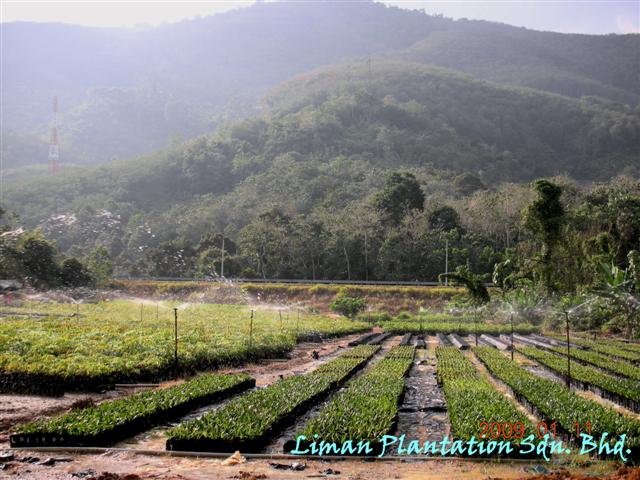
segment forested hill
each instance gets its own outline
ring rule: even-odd
[[[388,59],[437,65],[459,70],[478,78],[511,85],[522,85],[578,98],[587,95],[636,108],[640,93],[638,49],[640,45],[639,35],[607,36],[566,35],[534,31],[486,22],[445,19],[372,2],[308,2],[287,3],[269,2],[217,15],[152,28],[131,30],[90,28],[67,25],[23,23],[3,24],[2,123],[4,138],[2,154],[5,168],[45,162],[51,97],[58,94],[61,108],[60,131],[64,162],[87,165],[147,153],[177,139],[187,139],[257,113],[263,93],[292,76],[339,62],[371,59],[373,65]]]
[[[268,98],[270,110],[261,117],[235,124],[214,135],[205,136],[134,161],[126,161],[17,182],[6,188],[7,207],[33,225],[54,214],[76,212],[88,207],[107,210],[127,218],[132,214],[167,215],[164,222],[196,223],[210,221],[215,210],[225,217],[223,221],[240,228],[270,205],[284,206],[293,213],[309,213],[320,205],[339,207],[366,197],[388,170],[409,169],[423,178],[448,178],[469,171],[487,186],[565,173],[582,180],[606,179],[621,173],[637,174],[640,163],[640,118],[631,111],[528,89],[501,86],[442,69],[415,64],[391,62],[350,64],[324,69],[291,81],[274,91]],[[182,207],[201,212],[202,218],[174,218],[177,209]]]

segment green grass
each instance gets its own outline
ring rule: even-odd
[[[165,374],[173,368],[174,344],[174,327],[173,308],[176,304],[161,302],[157,311],[155,302],[143,304],[133,301],[107,301],[94,304],[82,304],[31,303],[19,308],[9,307],[12,312],[35,312],[48,315],[41,318],[4,317],[0,323],[0,370],[5,379],[1,387],[4,391],[11,391],[12,383],[26,376],[57,379],[71,389],[86,387],[98,379],[107,383],[132,379],[148,379]],[[244,306],[207,304],[179,305],[178,338],[179,370],[186,371],[210,369],[224,364],[237,363],[284,354],[299,341],[316,336],[336,336],[365,331],[370,327],[364,323],[303,313],[283,312],[281,323],[279,311],[259,308],[255,312],[251,336],[250,308]],[[79,316],[69,316],[78,312]]]

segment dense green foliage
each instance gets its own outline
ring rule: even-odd
[[[366,302],[361,299],[345,296],[338,296],[330,305],[331,309],[344,315],[348,317],[353,318],[357,316],[357,314],[366,308]]]
[[[537,271],[542,271],[541,280],[544,287],[552,288],[551,282],[553,266],[551,262],[553,258],[553,252],[560,239],[565,216],[564,208],[560,200],[562,193],[562,188],[554,183],[544,180],[537,180],[534,185],[538,198],[527,207],[524,217],[525,227],[529,229],[542,246],[539,260],[542,265]]]
[[[561,429],[570,434],[574,432],[577,421],[581,426],[590,421],[592,435],[598,437],[607,432],[610,436],[627,434],[626,446],[640,446],[640,422],[615,410],[611,407],[606,407],[594,401],[586,399],[575,394],[559,383],[545,379],[527,371],[501,353],[489,347],[478,347],[473,350],[478,357],[494,375],[509,386],[517,396],[521,396],[540,412],[541,416],[547,420],[556,421]]]
[[[424,207],[425,196],[414,174],[406,172],[394,172],[388,176],[385,182],[384,188],[374,196],[374,205],[380,212],[382,219],[387,223],[397,226],[407,214],[412,210],[417,210],[422,211]]]
[[[181,384],[167,388],[140,393],[116,400],[103,402],[98,405],[74,410],[62,415],[48,419],[39,420],[20,426],[17,431],[18,434],[57,434],[65,436],[102,437],[110,433],[117,433],[118,429],[126,428],[134,422],[138,422],[142,419],[168,412],[181,406],[208,397],[218,396],[226,391],[231,391],[252,379],[247,375],[203,374]]]
[[[509,254],[506,248],[522,247],[512,254],[530,264],[515,267],[535,278],[536,243],[543,241],[530,221],[524,229],[520,212],[532,201],[530,189],[500,182],[568,172],[580,178],[605,178],[626,168],[632,174],[637,163],[639,120],[634,112],[528,90],[497,86],[431,67],[387,61],[373,64],[371,75],[366,64],[327,68],[288,83],[270,97],[271,108],[263,117],[230,126],[213,135],[175,146],[143,159],[21,182],[7,188],[7,206],[30,225],[40,225],[47,236],[56,240],[61,252],[81,250],[86,256],[97,247],[105,246],[119,274],[163,276],[219,276],[224,255],[226,276],[411,280],[434,280],[444,271],[446,243],[449,247],[450,270],[469,264],[470,272],[487,274]],[[588,247],[637,248],[638,236],[623,228],[632,221],[638,189],[632,182],[582,188],[562,179],[552,184],[562,188],[560,199],[567,217],[549,263],[568,271],[556,290],[571,290],[590,281],[594,271],[584,265],[583,243],[606,232],[611,241],[591,242]],[[459,188],[460,175],[473,170],[476,181],[466,179]]]
[[[67,287],[69,288],[91,286],[95,284],[96,277],[91,269],[75,257],[68,257],[58,261],[60,256],[54,243],[44,237],[40,231],[24,231],[20,229],[12,231],[6,224],[0,226],[0,278],[21,280],[34,287],[39,288]],[[5,212],[0,209],[0,221]],[[108,275],[104,280],[108,282]]]
[[[307,424],[302,433],[310,441],[322,441],[341,443],[349,439],[355,444],[361,440],[373,442],[390,433],[397,415],[400,399],[404,389],[404,377],[412,366],[415,350],[415,346],[396,346],[389,350],[381,360],[365,373],[357,378],[348,382],[344,389],[329,401]]]
[[[522,422],[526,437],[535,431],[529,419],[517,409],[516,404],[509,400],[490,383],[487,379],[480,376],[470,360],[463,355],[457,348],[440,346],[436,348],[437,367],[436,376],[438,383],[442,385],[447,403],[448,414],[452,427],[452,435],[455,440],[468,440],[473,437],[480,438],[482,429],[480,423],[484,421],[489,423],[496,422],[502,424],[507,421],[513,425],[517,422]],[[513,440],[517,445],[518,439]]]

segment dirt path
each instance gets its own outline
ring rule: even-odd
[[[348,336],[325,340],[321,343],[313,342],[304,342],[299,344],[290,352],[286,358],[267,360],[235,368],[221,369],[220,373],[246,373],[255,378],[258,387],[270,384],[284,376],[292,374],[303,374],[316,368],[321,364],[338,355],[347,347],[349,342],[362,336],[364,334],[356,334]],[[314,358],[314,351],[318,358]]]
[[[64,412],[75,406],[81,406],[91,402],[96,403],[109,399],[117,398],[131,392],[116,390],[102,394],[98,393],[70,393],[60,397],[49,397],[29,395],[0,395],[0,448],[2,448],[2,442],[8,441],[8,433],[14,425],[27,422],[40,417],[49,416]]]
[[[13,452],[16,457],[13,461],[5,462],[9,467],[0,471],[0,478],[14,478],[34,480],[72,480],[80,478],[96,480],[204,480],[219,479],[270,480],[312,478],[363,480],[385,480],[390,479],[413,480],[421,479],[426,480],[480,480],[517,479],[534,477],[540,479],[546,478],[539,474],[564,471],[561,466],[547,463],[491,462],[458,460],[404,461],[393,460],[375,461],[350,460],[346,461],[292,460],[251,460],[232,466],[224,466],[221,460],[211,459],[139,455],[127,452],[110,452],[100,455],[84,455],[66,456],[71,461],[55,462],[53,466],[40,465],[41,460],[48,458],[44,453]],[[581,467],[579,471],[582,475],[595,475],[595,479],[616,470],[616,464],[599,463]],[[38,456],[40,461],[33,463],[22,461],[28,456]],[[304,466],[302,470],[291,470],[290,466],[295,463]],[[576,466],[565,465],[572,473],[578,471]],[[570,478],[563,475],[548,478],[557,480]],[[287,469],[276,469],[270,463],[279,464]]]
[[[437,384],[435,376],[435,362],[434,355],[437,338],[433,336],[425,336],[427,349],[417,349],[414,364],[405,382],[405,394],[403,402],[399,410],[397,426],[395,437],[404,434],[409,438],[421,441],[437,441],[450,434],[450,426],[443,392]],[[394,448],[391,453],[396,453]]]

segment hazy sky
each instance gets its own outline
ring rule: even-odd
[[[535,29],[577,33],[640,33],[640,0],[572,0],[515,1],[507,0],[481,1],[448,1],[388,0],[384,3],[412,9],[424,9],[431,14],[441,13],[448,17],[492,20]],[[204,16],[252,4],[254,0],[238,1],[152,1],[148,0],[138,1],[119,0],[105,1],[61,1],[1,0],[0,5],[1,22],[22,20],[35,21],[53,21],[96,26],[131,26],[143,24],[155,25],[164,22],[173,22],[199,15]],[[291,9],[300,1],[291,1]]]

